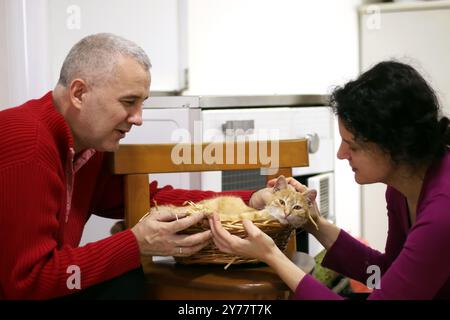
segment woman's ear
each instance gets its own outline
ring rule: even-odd
[[[81,109],[83,102],[83,96],[87,91],[87,85],[85,81],[81,79],[74,79],[70,84],[69,91],[70,95],[70,99],[74,107],[79,110]]]
[[[282,175],[278,177],[273,188],[274,188],[274,191],[277,191],[282,190],[287,188],[287,182],[286,178]]]

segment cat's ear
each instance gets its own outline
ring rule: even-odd
[[[317,196],[317,191],[314,189],[307,189],[307,190],[302,193],[302,194],[308,201],[309,206],[313,205],[312,204],[315,200]]]
[[[277,191],[282,190],[287,188],[287,182],[286,178],[282,175],[278,177],[273,188],[274,188],[274,191]]]

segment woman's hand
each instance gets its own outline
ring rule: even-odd
[[[276,182],[279,177],[269,180],[267,184],[266,188],[263,188],[254,192],[251,197],[249,201],[249,206],[259,210],[263,209],[270,201],[274,192],[276,191],[274,187],[275,187]],[[296,191],[302,192],[306,190],[306,187],[292,177],[286,178],[286,183],[294,187]]]
[[[234,255],[252,258],[268,263],[268,261],[279,250],[272,239],[258,228],[249,220],[244,220],[243,223],[247,236],[245,239],[243,239],[231,234],[223,228],[218,214],[215,213],[209,217],[209,222],[214,242],[218,249],[223,252]]]
[[[287,177],[286,180],[287,184],[292,186],[295,190],[299,192],[303,192],[307,190],[307,187],[302,184],[298,181],[292,177]],[[267,187],[269,188],[273,188],[278,178],[276,178],[269,180],[267,183]]]
[[[310,207],[310,213],[311,217],[317,225],[321,216],[316,201],[317,192],[311,192],[310,195],[311,206]],[[297,191],[302,193],[309,190],[307,187],[292,177],[287,177],[286,180],[287,184],[293,187]],[[301,227],[309,233],[314,233],[317,229],[315,225],[309,220],[306,224]],[[267,188],[273,188],[278,178],[274,178],[267,182]]]

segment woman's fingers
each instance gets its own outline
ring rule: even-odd
[[[223,227],[220,221],[219,214],[215,213],[209,217],[209,220],[214,242],[217,247],[222,251],[224,251],[228,253],[232,253],[236,254],[234,249],[239,243],[239,242],[243,240],[238,237],[231,234],[226,230]]]
[[[245,219],[243,222],[244,228],[249,238],[254,238],[262,231],[257,227],[250,221],[250,220]]]
[[[299,192],[303,192],[307,190],[307,187],[302,184],[298,181],[292,177],[287,177],[286,180],[287,183],[295,188],[295,190]],[[267,187],[271,188],[274,187],[277,180],[277,178],[276,178],[269,180],[267,183]]]

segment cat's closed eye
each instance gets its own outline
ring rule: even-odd
[[[281,199],[277,200],[279,201],[280,205],[285,205],[285,201]]]
[[[295,207],[294,205],[292,209],[295,210],[299,210],[303,208],[299,205],[295,205]]]

